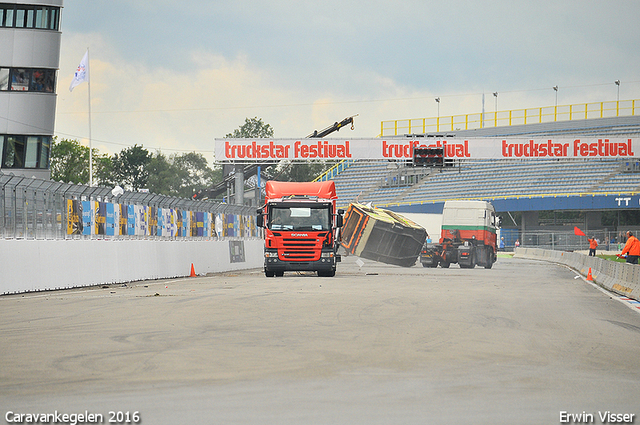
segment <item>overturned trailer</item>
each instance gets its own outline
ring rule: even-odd
[[[407,218],[391,211],[367,206],[360,204],[354,203],[349,205],[345,215],[344,227],[342,229],[341,244],[348,253],[364,258],[376,261],[407,267],[414,266],[427,236],[425,229]]]

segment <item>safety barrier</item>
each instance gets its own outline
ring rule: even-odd
[[[515,250],[514,257],[536,259],[565,265],[577,271],[584,276],[588,276],[589,270],[591,270],[593,281],[600,286],[608,290],[635,300],[640,301],[640,266],[624,263],[615,262],[574,252],[554,251],[535,248],[524,248],[520,247]]]
[[[255,208],[165,196],[144,192],[124,191],[118,188],[94,187],[61,183],[0,173],[0,294],[5,294],[157,279],[189,276],[192,263],[197,274],[262,267],[263,261],[263,245],[261,229],[255,226]]]
[[[6,294],[85,287],[97,285],[123,283],[146,280],[174,278],[190,276],[192,263],[196,275],[259,268],[264,264],[263,249],[264,243],[262,239],[234,240],[145,240],[139,239],[119,240],[13,240],[0,239],[0,294]]]

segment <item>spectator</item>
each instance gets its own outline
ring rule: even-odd
[[[518,238],[515,242],[515,248],[518,248],[520,246],[520,242]]]
[[[505,244],[504,237],[501,237],[499,243],[499,249],[500,251],[504,251],[505,249]]]
[[[626,253],[626,262],[632,264],[638,264],[638,259],[640,256],[640,241],[635,237],[631,231],[627,231],[626,235],[628,239],[619,257],[623,257]]]

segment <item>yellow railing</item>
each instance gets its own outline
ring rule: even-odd
[[[464,130],[539,123],[625,116],[635,116],[636,112],[640,113],[637,109],[640,105],[640,100],[626,100],[622,101],[615,101],[554,106],[461,115],[386,121],[381,122],[381,136],[421,133],[459,131]]]

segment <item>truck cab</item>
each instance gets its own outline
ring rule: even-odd
[[[258,210],[257,224],[264,228],[265,247],[264,252],[265,257],[264,272],[267,277],[283,276],[285,271],[316,271],[319,276],[334,277],[336,270],[336,264],[342,259],[337,253],[338,228],[342,226],[342,212],[335,209],[337,199],[334,182],[309,182],[301,183],[268,181],[265,188],[266,194],[265,205]]]
[[[472,268],[478,265],[490,268],[496,260],[497,246],[496,248],[497,230],[495,210],[491,203],[484,201],[459,201],[445,201],[442,218],[441,236],[438,244],[428,244],[424,246],[420,258],[424,267],[435,267],[440,266],[446,269],[452,263],[458,263],[461,268]]]

